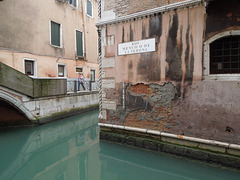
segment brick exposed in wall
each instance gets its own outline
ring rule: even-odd
[[[172,100],[174,99],[176,92],[175,86],[171,83],[165,83],[161,85],[157,84],[151,84],[149,85],[141,83],[136,85],[128,84],[126,90],[126,107],[127,108],[123,109],[121,99],[121,94],[114,89],[110,90],[110,89],[106,91],[107,97],[109,99],[116,97],[120,97],[116,111],[112,109],[107,110],[107,120],[113,122],[116,124],[122,124],[127,126],[138,127],[145,127],[150,129],[163,130],[170,128],[176,125],[175,119],[171,111],[172,105]],[[118,85],[118,90],[120,86],[122,85]]]
[[[113,10],[116,14],[117,18],[118,17],[134,13],[146,10],[151,9],[158,7],[164,6],[170,4],[180,2],[185,0],[120,0],[104,0],[104,11],[111,10]]]

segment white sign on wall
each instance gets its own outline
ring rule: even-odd
[[[133,54],[149,52],[154,52],[155,50],[155,38],[151,38],[153,39],[149,39],[137,41],[133,41],[131,42],[118,44],[118,53],[119,57],[121,55]]]

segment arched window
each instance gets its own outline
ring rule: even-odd
[[[210,74],[236,74],[240,73],[240,37],[239,35],[237,36],[229,36],[221,38],[215,41],[210,44]]]
[[[93,14],[92,9],[92,7],[93,9],[92,4],[90,0],[87,0],[86,8],[86,12],[88,16],[93,17]]]
[[[207,79],[231,79],[235,78],[240,79],[240,31],[228,31],[214,36],[204,43],[204,78]]]

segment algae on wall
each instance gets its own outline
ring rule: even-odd
[[[67,79],[34,79],[0,62],[0,85],[5,87],[23,94],[34,98],[41,97],[51,96],[56,95],[63,95],[67,93]]]

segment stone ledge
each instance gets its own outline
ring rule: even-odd
[[[67,111],[63,111],[58,113],[52,114],[52,115],[47,117],[41,118],[36,122],[34,123],[37,124],[42,124],[54,121],[65,118],[75,115],[90,111],[96,110],[100,107],[99,106],[98,104],[93,104],[95,105],[92,105],[85,107],[78,108]]]
[[[185,140],[168,137],[162,137],[158,135],[144,133],[140,131],[131,131],[134,129],[128,130],[124,129],[123,126],[117,126],[113,125],[103,126],[99,123],[101,128],[100,135],[100,139],[122,144],[150,150],[160,152],[168,153],[189,158],[223,166],[238,169],[240,169],[240,151],[233,149],[229,149],[229,147],[221,147],[212,145],[208,145]]]

